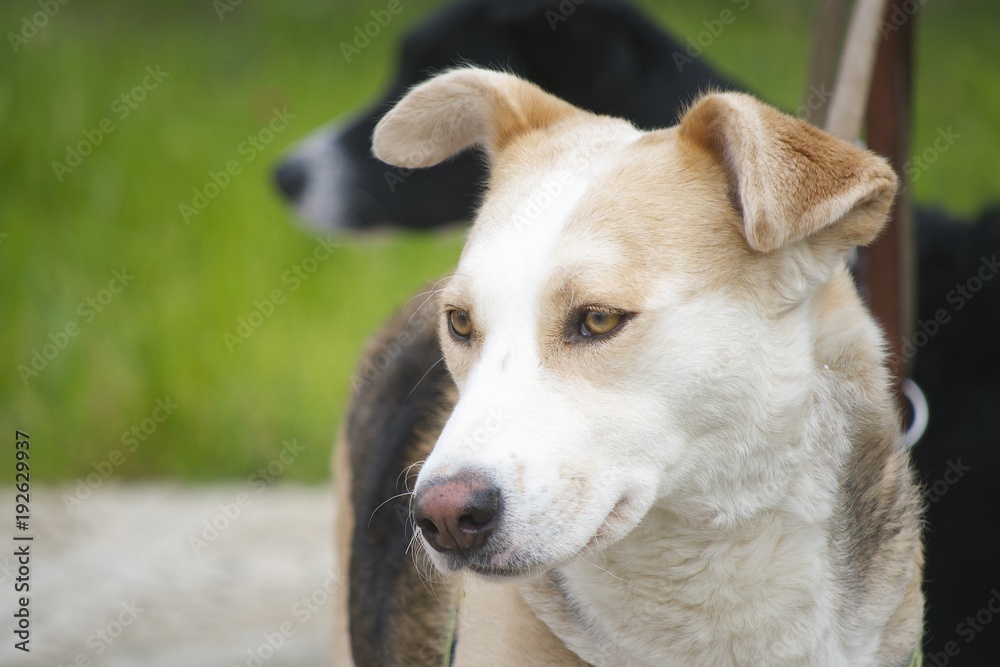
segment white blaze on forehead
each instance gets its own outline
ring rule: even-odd
[[[473,300],[476,323],[490,337],[497,338],[510,327],[511,338],[534,342],[542,289],[560,267],[556,265],[557,251],[567,223],[598,175],[610,167],[626,146],[642,134],[625,122],[611,121],[600,127],[587,126],[586,133],[570,134],[559,141],[562,152],[558,159],[544,169],[526,167],[523,173],[509,174],[502,185],[491,192],[478,217],[477,226],[463,254],[457,274],[470,283],[464,287]]]
[[[553,396],[547,394],[539,362],[538,331],[540,294],[555,268],[550,264],[565,224],[585,192],[589,174],[557,170],[548,174],[527,190],[514,209],[520,215],[529,210],[538,212],[529,222],[505,221],[467,250],[458,269],[463,293],[468,297],[474,325],[483,337],[483,347],[468,376],[457,380],[461,398],[428,463],[446,460],[457,462],[498,463],[503,457],[492,438],[488,446],[467,446],[470,433],[481,431],[489,414],[517,415],[516,422],[522,427],[540,401],[551,403]]]
[[[468,286],[477,327],[485,335],[487,348],[495,348],[494,342],[504,341],[505,348],[517,338],[534,341],[541,288],[556,268],[550,264],[567,221],[583,196],[590,178],[589,174],[560,170],[550,173],[520,199],[510,220],[496,226],[487,237],[479,237],[463,256],[457,272],[472,283]]]
[[[555,263],[565,227],[600,173],[612,165],[622,149],[642,133],[624,123],[617,122],[573,139],[558,157],[544,168],[526,164],[522,173],[506,175],[505,183],[494,188],[484,205],[448,292],[462,300],[452,305],[469,308],[473,323],[484,343],[467,377],[456,377],[461,397],[424,470],[446,474],[453,465],[499,463],[510,449],[531,441],[530,430],[555,418],[566,424],[571,404],[561,397],[539,363],[538,332],[544,291],[560,268]],[[470,434],[489,435],[489,443],[469,442]],[[493,438],[504,430],[507,437]]]

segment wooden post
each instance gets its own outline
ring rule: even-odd
[[[819,127],[825,127],[827,112],[835,83],[849,6],[848,0],[820,0],[814,20],[814,42],[811,55],[807,89],[804,101],[804,119]]]
[[[859,253],[859,276],[873,313],[886,332],[890,348],[890,368],[894,375],[899,402],[905,411],[907,403],[902,397],[901,383],[909,374],[909,361],[903,354],[903,343],[913,334],[915,257],[913,249],[912,203],[904,165],[909,156],[909,144],[911,125],[912,39],[915,16],[903,10],[904,0],[889,0],[880,28],[881,36],[867,110],[868,148],[888,158],[900,179],[900,188],[891,210],[887,227],[874,244]]]

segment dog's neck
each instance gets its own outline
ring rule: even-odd
[[[804,522],[799,514],[775,509],[730,526],[709,528],[681,518],[668,507],[655,506],[632,534],[599,554],[583,555],[539,580],[523,586],[522,595],[538,616],[579,656],[592,665],[730,664],[743,655],[775,657],[761,664],[808,664],[809,656],[835,656],[834,567],[828,548],[829,527]]]

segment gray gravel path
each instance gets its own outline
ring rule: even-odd
[[[73,488],[43,488],[35,484],[31,496],[31,651],[28,655],[13,649],[12,618],[16,603],[14,588],[17,565],[13,552],[14,491],[9,487],[0,489],[0,637],[0,665],[34,666],[181,667],[291,667],[327,665],[334,604],[328,591],[341,584],[332,575],[331,530],[333,496],[330,488],[277,485],[257,491],[247,486],[103,485],[69,513],[62,496]],[[206,529],[206,521],[222,529]]]

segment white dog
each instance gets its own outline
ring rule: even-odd
[[[440,345],[459,394],[447,422],[423,435],[430,450],[414,488],[413,515],[430,558],[460,594],[436,596],[442,608],[458,604],[456,665],[907,665],[919,647],[922,623],[920,501],[901,441],[880,331],[862,304],[843,262],[845,252],[876,237],[896,189],[895,175],[884,161],[742,94],[708,94],[692,105],[676,127],[644,134],[625,121],[586,113],[509,74],[459,68],[417,86],[379,123],[373,139],[376,157],[405,169],[432,166],[475,144],[485,149],[491,167],[488,188],[457,270],[437,296]],[[392,613],[448,616],[429,605]],[[368,446],[349,431],[344,450]],[[352,598],[352,625],[364,613]],[[399,656],[413,637],[401,632]]]

